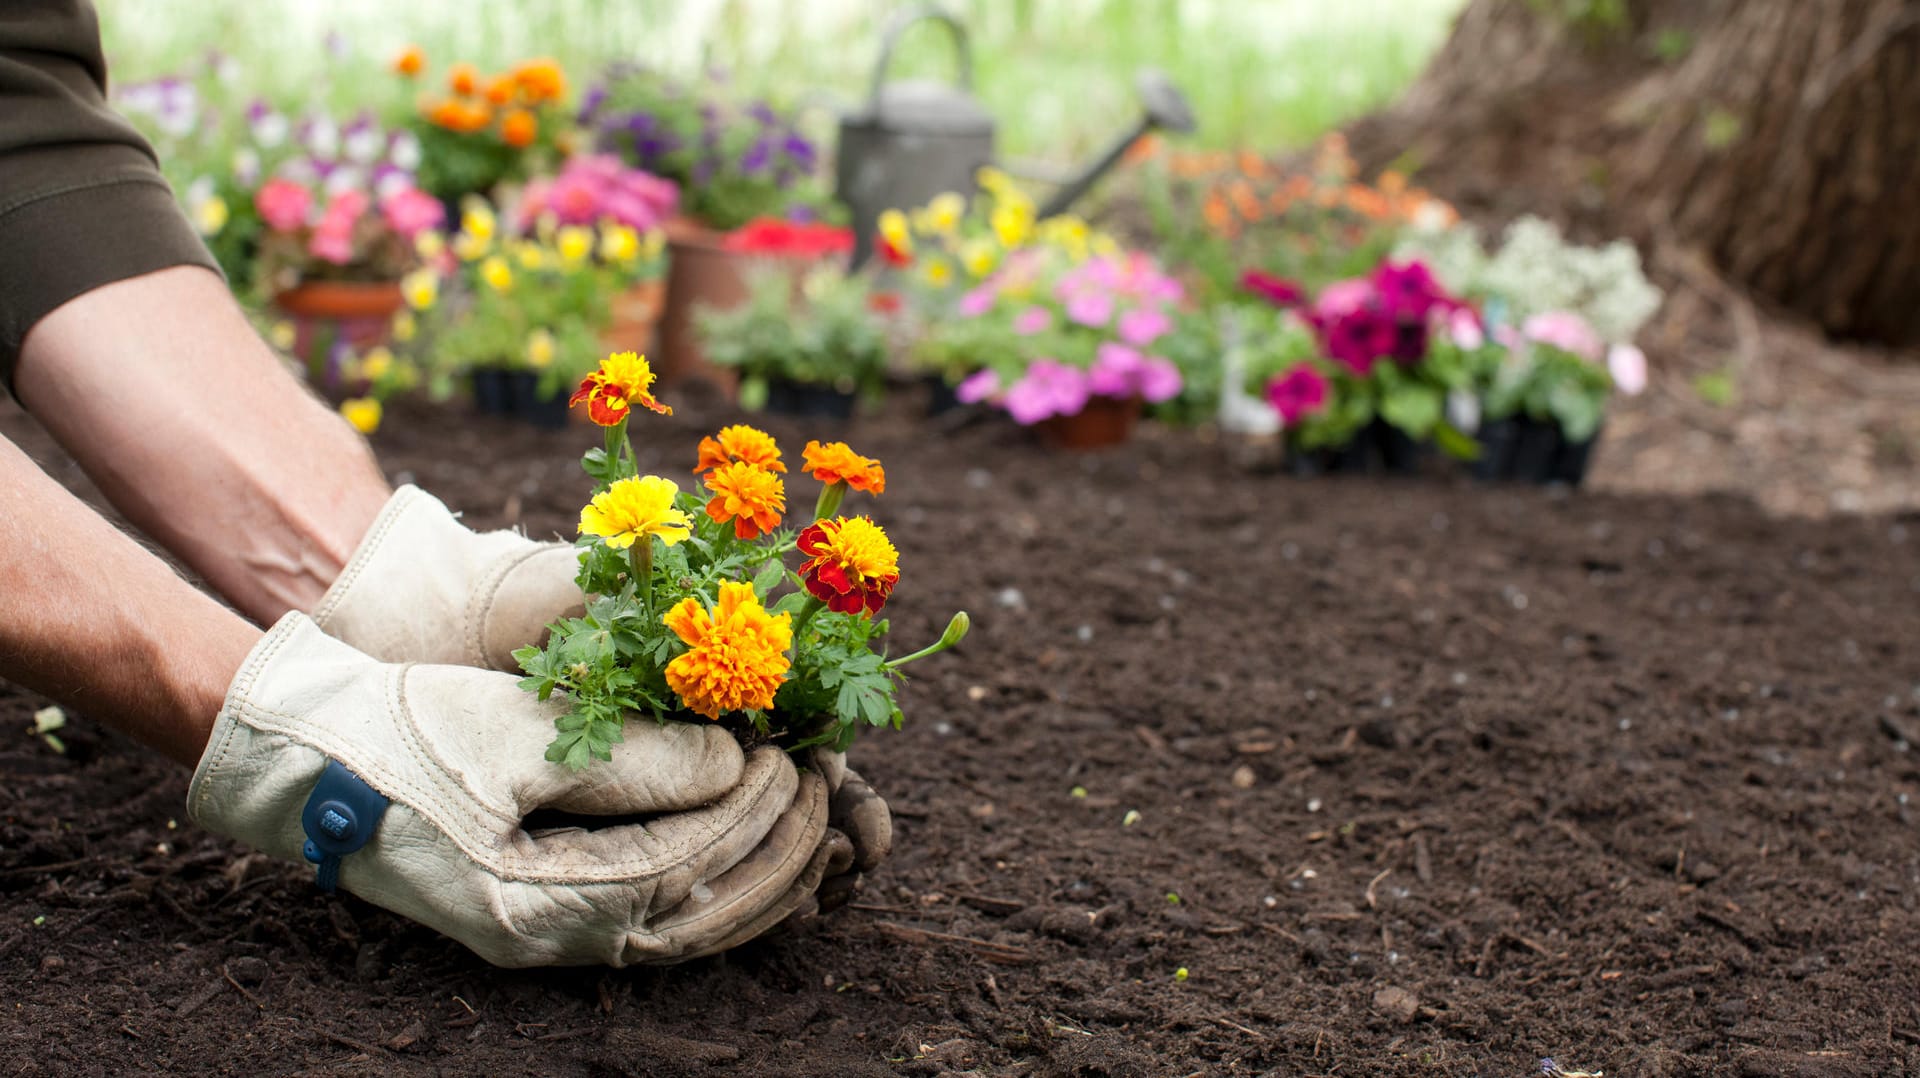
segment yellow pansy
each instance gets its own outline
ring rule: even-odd
[[[211,196],[200,201],[194,208],[194,219],[196,227],[203,236],[214,236],[223,230],[229,219],[229,210],[225,200],[217,196]]]
[[[359,361],[359,374],[364,378],[371,381],[380,381],[393,371],[394,359],[392,352],[384,346],[376,346],[368,351]]]
[[[544,268],[547,262],[546,252],[540,245],[530,242],[520,242],[513,245],[513,254],[521,267],[530,271],[538,271]]]
[[[994,243],[983,238],[978,238],[969,241],[961,247],[959,256],[962,264],[970,276],[976,279],[983,278],[993,271],[997,264],[999,249]]]
[[[631,263],[639,255],[639,237],[635,230],[630,227],[609,221],[602,228],[600,243],[600,255],[605,261],[621,264]]]
[[[532,331],[526,345],[526,359],[530,367],[540,371],[551,365],[556,355],[556,342],[553,336],[548,330],[543,328]]]
[[[923,270],[924,280],[931,286],[937,288],[944,287],[952,282],[953,274],[951,264],[944,259],[935,257],[927,260]]]
[[[430,230],[419,233],[414,240],[414,247],[417,255],[424,261],[436,261],[446,249],[446,241],[444,235],[437,231]]]
[[[594,238],[591,230],[580,226],[566,226],[559,229],[557,235],[557,249],[562,261],[570,267],[579,265],[592,255],[594,244]]]
[[[957,230],[966,208],[966,202],[963,196],[954,192],[946,192],[934,197],[926,206],[926,219],[929,230],[940,235],[950,235]]]
[[[1031,233],[1033,222],[1031,209],[1022,204],[1009,202],[996,206],[990,216],[990,225],[996,237],[1004,248],[1013,249],[1023,244]]]
[[[461,220],[462,232],[484,242],[491,242],[496,232],[497,220],[492,210],[482,202],[476,200],[469,203],[464,210]]]
[[[506,260],[498,255],[487,257],[480,267],[480,276],[487,285],[496,291],[504,292],[510,289],[513,283],[513,272]]]
[[[406,303],[415,310],[425,310],[432,307],[437,301],[439,285],[438,275],[430,269],[420,269],[409,273],[402,278],[401,287]]]
[[[343,401],[339,408],[340,414],[357,430],[363,434],[372,434],[378,429],[383,415],[383,409],[380,401],[372,398],[354,398]]]
[[[463,231],[455,237],[452,247],[457,257],[466,262],[473,262],[487,256],[492,249],[489,241]]]

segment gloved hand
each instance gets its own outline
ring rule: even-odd
[[[407,484],[395,492],[311,617],[325,632],[372,656],[386,662],[415,662],[473,666],[518,673],[513,650],[545,641],[548,625],[564,617],[578,616],[584,608],[575,580],[579,567],[578,550],[562,542],[536,542],[511,529],[477,534],[459,521],[439,499]]]
[[[380,660],[478,666],[518,673],[512,650],[544,642],[549,624],[583,610],[576,582],[578,552],[564,543],[538,543],[512,531],[477,533],[466,527],[436,498],[408,484],[396,491],[312,616],[325,632]],[[856,872],[872,871],[891,851],[891,819],[885,802],[857,774],[846,769],[844,754],[815,753],[811,764],[829,783],[833,826],[853,840]],[[821,896],[821,908],[832,909],[851,896],[854,878],[833,881]]]
[[[845,838],[827,827],[827,783],[820,775],[799,773],[781,751],[765,747],[745,757],[733,737],[717,727],[633,720],[611,759],[576,774],[543,759],[558,704],[540,704],[505,674],[462,667],[386,665],[330,637],[303,615],[285,616],[253,650],[232,684],[189,790],[189,814],[198,823],[280,857],[299,860],[305,840],[300,815],[329,758],[337,761],[391,801],[370,843],[339,862],[339,886],[369,901],[439,930],[499,966],[668,963],[712,954],[748,940],[811,905],[823,877],[845,871],[854,856]],[[656,814],[642,823],[523,831],[522,819],[540,807],[581,815]]]

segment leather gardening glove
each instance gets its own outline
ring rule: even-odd
[[[202,825],[280,857],[299,860],[307,839],[301,815],[331,759],[390,801],[366,845],[331,860],[340,887],[452,937],[497,966],[668,963],[708,955],[747,941],[811,904],[822,878],[847,870],[853,852],[844,837],[828,829],[827,780],[797,771],[783,753],[769,746],[744,757],[734,738],[716,726],[632,721],[611,759],[576,774],[543,759],[558,704],[541,704],[509,675],[463,667],[384,664],[328,636],[304,615],[285,616],[253,650],[231,686],[189,790],[189,815]],[[643,823],[523,831],[522,819],[540,807],[585,815],[653,814]]]
[[[476,666],[519,673],[512,650],[545,642],[549,624],[584,611],[577,586],[578,550],[563,543],[538,543],[512,531],[477,533],[467,528],[436,498],[410,485],[398,488],[313,614],[314,619],[325,632],[372,656],[390,662],[423,662]],[[855,845],[855,872],[871,871],[891,852],[891,825],[886,803],[856,774],[845,769],[844,754],[815,753],[813,768],[828,779],[835,827],[844,831]],[[823,890],[821,907],[834,909],[854,893],[851,876]]]
[[[409,484],[397,489],[313,614],[313,620],[329,634],[378,659],[390,662],[427,662],[519,672],[511,653],[517,648],[544,643],[550,623],[584,610],[575,579],[579,568],[578,551],[567,543],[539,543],[511,530],[477,533],[466,527],[440,500]]]

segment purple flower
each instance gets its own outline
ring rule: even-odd
[[[1072,322],[1094,328],[1105,327],[1112,318],[1114,311],[1114,300],[1110,294],[1100,291],[1081,291],[1067,297],[1065,307],[1066,317]]]
[[[1050,359],[1038,359],[1033,362],[1022,379],[1009,388],[1002,403],[1010,415],[1022,425],[1031,425],[1051,417],[1074,415],[1084,408],[1089,396],[1087,377],[1083,372]]]
[[[766,138],[754,142],[742,156],[739,163],[740,171],[750,176],[768,168],[772,155],[772,148]]]
[[[955,388],[955,396],[960,402],[970,404],[979,402],[996,394],[1000,388],[1000,377],[993,369],[982,369],[962,380]]]
[[[1303,363],[1272,379],[1267,388],[1267,398],[1287,426],[1293,425],[1302,418],[1324,410],[1331,394],[1331,385],[1328,379],[1310,364]]]
[[[1163,310],[1147,307],[1128,311],[1121,315],[1117,326],[1119,337],[1128,344],[1145,348],[1172,328],[1172,320]]]
[[[1035,305],[1027,308],[1014,317],[1012,326],[1014,332],[1025,337],[1042,332],[1050,328],[1053,320],[1052,314],[1046,307]]]

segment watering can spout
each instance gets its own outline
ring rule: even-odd
[[[1039,216],[1043,218],[1060,214],[1092,188],[1099,179],[1116,165],[1136,142],[1154,131],[1162,129],[1178,133],[1187,133],[1196,129],[1196,122],[1186,98],[1163,72],[1152,68],[1143,68],[1135,76],[1135,88],[1144,109],[1141,119],[1112,143],[1086,167],[1059,188],[1040,209]]]

